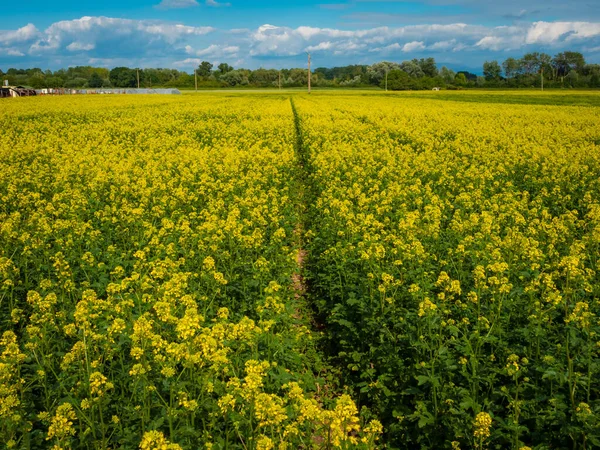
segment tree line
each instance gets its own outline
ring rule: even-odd
[[[450,89],[459,89],[467,87],[494,88],[539,88],[543,86],[550,88],[600,88],[600,64],[587,64],[584,57],[580,52],[566,51],[557,54],[553,57],[545,53],[531,52],[518,59],[510,57],[501,63],[495,60],[483,62],[482,77],[466,71],[455,72],[445,66],[438,70],[432,58],[400,62],[381,62],[368,67],[367,72],[371,81],[392,90],[429,89],[436,87],[444,87]]]
[[[454,71],[446,67],[439,68],[433,57],[397,62],[382,61],[371,65],[353,65],[329,68],[316,68],[311,75],[311,85],[317,87],[362,87],[377,86],[394,90],[445,88],[450,89],[460,89],[468,87],[497,88],[528,88],[541,86],[557,88],[600,88],[600,64],[587,64],[584,57],[580,52],[565,51],[553,56],[537,52],[527,53],[521,58],[508,58],[502,62],[488,60],[483,64],[482,77],[467,71]],[[295,68],[278,70],[261,68],[254,70],[233,67],[226,63],[222,63],[215,67],[209,62],[203,60],[195,70],[196,74],[169,68],[150,68],[140,69],[124,67],[110,69],[87,66],[80,66],[54,71],[37,68],[25,69],[9,68],[6,73],[0,70],[0,79],[8,79],[10,85],[23,85],[35,88],[131,88],[139,86],[145,88],[167,87],[180,88],[194,88],[196,84],[201,88],[250,87],[301,87],[307,85],[307,69]]]

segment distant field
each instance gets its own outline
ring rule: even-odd
[[[294,449],[298,448],[507,449],[600,448],[600,93],[596,91],[487,91],[389,92],[369,90],[315,90],[311,95],[295,90],[185,92],[180,96],[103,95],[5,99],[0,106],[0,443],[16,449]]]
[[[422,98],[449,101],[455,101],[485,103],[527,104],[536,105],[591,106],[600,106],[600,90],[532,90],[473,90],[450,91],[446,90],[438,91],[385,91],[378,89],[325,89],[315,88],[310,95],[317,96],[325,95],[330,96],[397,96],[403,98]],[[205,95],[209,93],[220,93],[227,96],[248,95],[254,95],[301,94],[306,92],[306,88],[295,88],[282,90],[268,89],[196,91],[181,91],[185,95]]]

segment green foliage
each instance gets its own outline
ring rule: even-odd
[[[486,61],[483,65],[483,73],[485,80],[490,81],[497,80],[501,79],[502,69],[497,61],[489,61],[491,62]]]
[[[100,76],[99,74],[95,73],[93,73],[90,78],[88,82],[88,86],[91,88],[101,88],[103,85],[104,81]]]
[[[596,137],[586,137],[598,111],[593,108],[550,109],[544,107],[485,104],[486,95],[479,94],[481,104],[442,104],[429,95],[393,96],[394,105],[346,96],[333,104],[319,98],[298,103],[302,124],[314,199],[310,213],[310,281],[319,319],[326,331],[325,347],[364,408],[382,419],[390,448],[436,449],[465,448],[521,449],[526,446],[539,449],[562,448],[591,449],[600,445],[599,287],[598,262],[600,211],[596,199],[600,193],[597,174],[600,169]],[[457,93],[456,101],[477,94]]]
[[[119,88],[133,88],[137,86],[137,75],[136,70],[125,67],[116,67],[110,71],[109,78],[113,86]]]
[[[211,73],[213,66],[214,65],[209,62],[205,61],[202,61],[196,70],[198,76],[208,78],[211,74]]]

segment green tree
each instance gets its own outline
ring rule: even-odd
[[[517,74],[519,70],[519,63],[515,58],[511,57],[509,57],[502,63],[502,67],[506,78],[509,80],[515,77]]]
[[[460,72],[455,75],[454,82],[455,85],[463,87],[466,86],[468,81],[466,76],[464,72]]]
[[[92,73],[88,82],[88,86],[91,88],[98,88],[102,87],[103,83],[103,79],[101,77],[98,73],[94,72],[95,73]]]
[[[233,70],[235,69],[227,63],[222,63],[218,65],[218,70],[220,74],[224,74]]]
[[[109,78],[113,86],[120,88],[134,88],[137,84],[137,75],[135,70],[125,67],[116,67],[110,71]]]
[[[61,78],[57,76],[46,77],[46,86],[49,88],[59,88],[63,86],[64,86],[64,80]]]
[[[254,85],[259,86],[271,86],[274,81],[278,80],[279,74],[277,70],[273,69],[266,69],[260,68],[252,72],[249,77],[249,82]]]
[[[502,69],[500,65],[497,61],[486,61],[483,65],[483,74],[486,81],[499,80],[501,77]]]
[[[402,70],[393,70],[388,73],[388,77],[387,86],[389,90],[406,90],[414,88],[414,81],[408,73]],[[386,80],[383,80],[381,86],[382,88]]]
[[[450,84],[454,82],[455,75],[456,75],[454,71],[444,66],[440,69],[440,75],[444,81],[446,83]]]
[[[87,79],[82,77],[78,77],[67,81],[65,84],[65,87],[70,88],[80,88],[84,87],[87,83]]]
[[[429,77],[434,78],[439,74],[435,60],[433,57],[428,57],[430,58],[413,59],[413,62],[415,62],[419,65],[425,76]]]
[[[241,85],[244,79],[244,76],[242,72],[238,70],[233,70],[227,72],[220,77],[220,80],[226,83],[231,86]]]
[[[212,70],[213,66],[214,65],[209,62],[205,61],[202,61],[196,70],[198,75],[199,76],[207,78],[211,75]]]
[[[578,72],[578,73],[582,73],[584,68],[586,64],[584,56],[578,52],[566,51],[556,55],[552,61],[557,76],[566,76],[570,71],[574,70]]]
[[[413,60],[411,61],[405,61],[400,64],[400,69],[405,72],[410,76],[414,78],[419,78],[425,76],[425,74],[420,65],[419,65],[417,60]]]
[[[367,68],[367,75],[371,83],[376,85],[380,85],[381,81],[385,79],[386,72],[390,72],[393,70],[400,70],[400,65],[396,63],[392,62],[383,61],[372,65]]]

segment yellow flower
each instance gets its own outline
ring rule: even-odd
[[[140,450],[182,450],[181,446],[177,444],[171,443],[165,438],[162,432],[156,431],[149,431],[144,434],[139,446]]]
[[[113,383],[109,382],[105,376],[99,372],[95,372],[90,375],[89,381],[90,385],[90,391],[92,396],[101,397],[105,394],[107,390],[113,389],[114,386]]]
[[[473,432],[474,437],[481,439],[487,439],[490,435],[490,429],[492,422],[491,416],[485,412],[479,412],[475,418],[474,423],[474,434]]]
[[[268,437],[264,435],[260,435],[257,440],[256,443],[256,450],[269,450],[273,449],[274,445],[272,440]]]
[[[61,440],[75,435],[75,430],[73,426],[73,421],[76,420],[76,415],[71,404],[67,403],[63,403],[57,408],[56,412],[51,421],[48,431],[47,440],[54,438]]]
[[[427,314],[436,310],[437,309],[437,305],[431,301],[427,296],[424,301],[419,303],[419,307],[418,316],[421,317]]]

